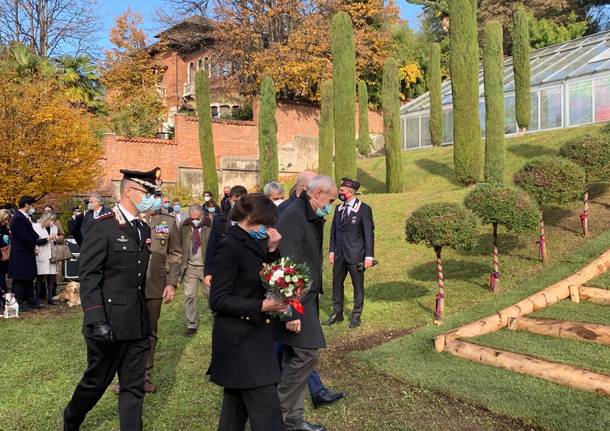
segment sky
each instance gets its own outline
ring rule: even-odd
[[[129,7],[133,10],[140,12],[144,21],[144,28],[151,37],[160,29],[155,14],[155,10],[164,6],[164,0],[100,0],[100,9],[97,14],[102,18],[102,29],[97,36],[101,46],[105,48],[109,47],[108,35],[116,17],[123,12]],[[407,3],[406,0],[397,0],[397,3],[401,10],[401,16],[409,21],[411,28],[418,29],[418,16],[421,11],[421,7]]]

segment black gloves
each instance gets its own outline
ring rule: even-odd
[[[99,342],[104,343],[111,343],[113,340],[113,335],[112,330],[110,326],[106,321],[101,323],[93,323],[87,326],[89,330],[89,337]]]

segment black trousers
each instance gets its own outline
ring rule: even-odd
[[[55,274],[48,274],[46,275],[38,275],[37,277],[35,290],[37,300],[46,299],[50,302],[55,294],[57,275]]]
[[[224,389],[224,394],[218,427],[218,431],[243,431],[249,418],[251,431],[284,431],[285,427],[277,391],[275,384],[261,387],[250,389]]]
[[[347,263],[342,252],[335,253],[333,269],[333,312],[336,314],[342,314],[344,305],[344,283],[348,272],[351,278],[354,292],[354,305],[352,313],[352,319],[360,318],[363,310],[364,296],[364,271],[358,271],[356,264],[351,264]]]
[[[13,279],[12,290],[20,306],[26,303],[33,304],[37,302],[35,298],[34,287],[34,279]]]
[[[142,431],[142,410],[144,395],[144,385],[146,360],[149,343],[148,338],[132,341],[118,341],[110,343],[100,343],[92,339],[85,337],[88,365],[81,380],[77,386],[71,399],[64,411],[64,431],[78,430],[86,415],[96,404],[103,395],[117,372],[121,389],[118,407],[121,431]]]

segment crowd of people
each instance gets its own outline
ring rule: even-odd
[[[374,265],[374,228],[371,208],[356,197],[360,183],[344,177],[339,190],[333,179],[307,171],[298,175],[293,189],[286,195],[283,186],[275,181],[264,186],[263,193],[250,193],[241,185],[223,188],[224,196],[217,202],[213,192],[206,191],[201,202],[187,206],[160,191],[160,169],[147,172],[123,171],[119,200],[113,208],[105,207],[101,195],[93,194],[88,197],[86,213],[75,207],[67,229],[81,247],[79,278],[88,366],[64,412],[64,430],[77,430],[117,374],[119,383],[113,387],[118,396],[121,430],[142,430],[142,406],[144,395],[158,390],[153,382],[154,357],[158,342],[158,326],[162,305],[174,300],[179,285],[184,294],[185,337],[197,335],[201,308],[213,316],[211,359],[208,371],[211,381],[225,388],[218,430],[243,430],[248,420],[253,431],[295,430],[322,431],[327,428],[306,421],[304,395],[307,386],[315,408],[344,399],[346,394],[326,388],[316,368],[321,349],[327,347],[322,326],[343,321],[344,281],[349,272],[354,288],[354,304],[349,328],[360,326],[364,300],[364,271]],[[22,308],[41,308],[41,297],[51,302],[56,288],[57,264],[52,261],[50,247],[65,236],[52,208],[45,208],[36,221],[32,223],[35,201],[23,196],[14,215],[0,210],[0,242],[11,246],[10,261],[0,263],[0,288],[7,289],[4,273],[12,279],[12,288]],[[304,311],[282,319],[273,317],[287,309],[287,302],[267,296],[260,275],[262,264],[273,262],[283,256],[307,265],[311,273],[311,287],[301,300]],[[322,292],[323,238],[325,220],[332,212],[335,199],[342,200],[334,209],[328,258],[333,268],[333,309],[328,320],[319,321],[319,296]],[[206,302],[205,308],[197,305],[200,290]]]

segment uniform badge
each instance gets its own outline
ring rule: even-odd
[[[122,235],[116,240],[122,243],[128,242],[128,239],[123,235]]]
[[[170,233],[170,229],[168,224],[165,221],[159,224],[154,227],[154,232],[157,234],[168,234]]]
[[[357,217],[355,216],[353,216],[351,222],[352,224],[356,224],[357,222]]]

